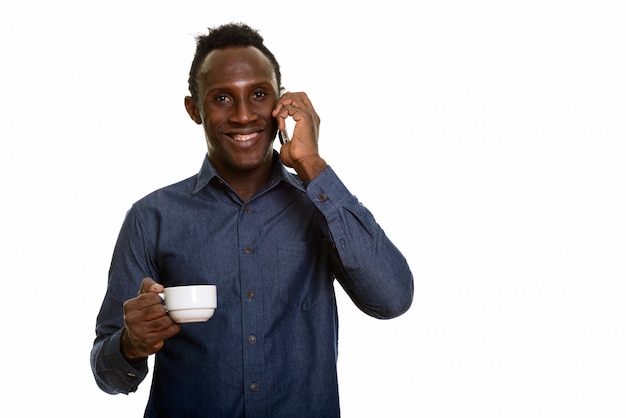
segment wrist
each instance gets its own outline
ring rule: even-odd
[[[128,334],[127,328],[124,328],[120,339],[120,351],[123,357],[131,364],[135,364],[143,361],[146,357],[141,355],[135,350],[133,345]]]
[[[313,157],[306,157],[302,159],[297,161],[297,164],[294,164],[294,168],[302,180],[307,182],[312,180],[324,170],[328,165],[325,160],[317,155]]]

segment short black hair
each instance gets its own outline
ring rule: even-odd
[[[274,55],[264,44],[264,39],[258,31],[243,23],[230,23],[210,28],[208,34],[196,36],[196,52],[190,69],[188,82],[191,96],[194,100],[199,99],[198,72],[204,60],[208,54],[214,50],[228,47],[239,46],[251,46],[256,48],[264,54],[269,60],[273,66],[278,87],[279,89],[281,85],[281,78],[280,67]]]

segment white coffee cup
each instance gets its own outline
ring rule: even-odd
[[[162,296],[168,314],[176,323],[204,322],[212,317],[217,306],[217,290],[215,285],[181,285],[183,286],[166,287],[163,291]]]

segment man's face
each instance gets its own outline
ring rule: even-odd
[[[212,51],[205,59],[199,71],[200,96],[198,100],[195,118],[190,111],[192,118],[203,125],[207,142],[209,158],[219,172],[241,173],[257,169],[270,161],[277,129],[276,121],[271,114],[278,99],[278,88],[273,67],[268,59],[255,47],[230,47]]]

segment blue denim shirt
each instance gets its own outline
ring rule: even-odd
[[[134,204],[124,220],[113,254],[107,291],[97,319],[96,336],[91,355],[91,365],[97,383],[107,394],[134,392],[148,373],[147,360],[134,365],[127,362],[120,353],[120,336],[124,325],[122,304],[136,295],[143,277],[151,277],[165,286],[205,283],[218,285],[218,308],[208,322],[183,324],[180,333],[169,339],[155,356],[153,380],[145,417],[339,417],[339,402],[337,377],[338,321],[333,282],[337,279],[356,305],[367,314],[377,318],[393,318],[410,308],[413,296],[413,278],[405,258],[388,239],[371,214],[346,188],[329,166],[308,185],[284,168],[275,152],[272,176],[268,184],[246,203],[218,176],[207,157],[198,175],[151,193]]]

